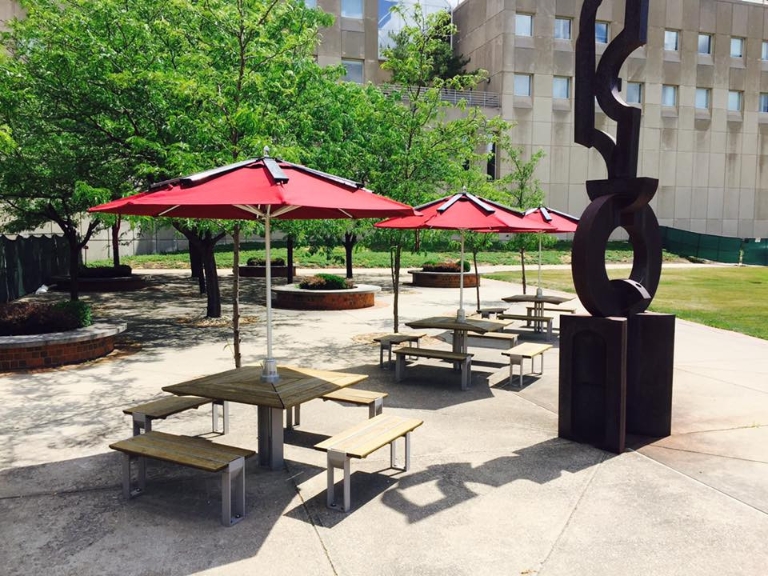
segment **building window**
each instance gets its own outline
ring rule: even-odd
[[[304,0],[304,3],[306,7],[312,9],[317,8],[317,0]]]
[[[698,39],[698,54],[712,55],[712,48],[713,36],[710,34],[699,34]]]
[[[555,76],[553,79],[553,98],[560,99],[570,99],[570,78],[568,77]]]
[[[759,112],[766,113],[768,113],[768,93],[761,93],[759,99]]]
[[[641,83],[631,82],[627,83],[626,93],[627,103],[634,104],[642,104],[642,99],[643,86]]]
[[[554,35],[555,39],[572,40],[572,20],[568,18],[555,18],[555,24]]]
[[[728,100],[727,107],[729,111],[741,112],[742,108],[743,93],[740,91],[728,91]]]
[[[341,0],[341,16],[346,18],[363,19],[363,0]]]
[[[672,85],[662,85],[662,106],[669,107],[675,107],[677,104],[677,87]]]
[[[344,80],[357,83],[362,84],[364,79],[363,72],[363,61],[357,60],[342,59],[342,64],[346,70],[346,74],[343,79]]]
[[[530,97],[532,94],[532,76],[525,74],[514,74],[514,96],[526,96]]]
[[[669,51],[679,51],[679,31],[671,30],[665,30],[664,39],[664,50]]]
[[[710,89],[706,88],[696,88],[695,97],[695,108],[700,109],[710,109]]]
[[[533,35],[533,16],[529,14],[523,14],[517,13],[515,19],[515,31],[516,35],[521,36],[527,36],[529,37]]]
[[[744,38],[739,38],[733,37],[731,39],[730,56],[736,58],[742,58],[744,55]]]
[[[761,60],[768,61],[768,41],[762,41]]]
[[[596,22],[595,27],[595,39],[597,43],[607,44],[609,40],[609,22]]]

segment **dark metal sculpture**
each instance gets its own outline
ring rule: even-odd
[[[625,0],[625,28],[608,46],[596,66],[595,34],[596,13],[603,0],[585,0],[582,6],[579,35],[576,46],[575,141],[600,153],[607,166],[608,179],[586,182],[590,204],[581,217],[573,242],[572,271],[575,288],[582,303],[592,316],[563,318],[561,329],[560,412],[560,436],[590,442],[615,452],[623,452],[626,432],[663,436],[668,435],[671,424],[671,399],[674,316],[644,314],[655,294],[660,279],[662,255],[659,224],[649,204],[657,189],[658,179],[637,177],[641,109],[626,105],[620,95],[621,82],[618,75],[622,65],[633,51],[646,43],[649,0]],[[628,279],[610,280],[606,272],[604,253],[609,237],[618,228],[625,229],[633,249],[633,266]],[[616,137],[595,128],[595,100],[608,116],[617,122]]]

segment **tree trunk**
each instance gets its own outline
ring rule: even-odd
[[[357,240],[356,234],[349,232],[345,232],[344,236],[343,245],[345,249],[346,261],[346,279],[353,279],[353,271],[352,266],[353,256],[353,250]]]
[[[233,310],[233,343],[235,367],[240,369],[241,365],[240,340],[240,333],[239,292],[239,263],[240,241],[240,227],[237,223],[234,228],[233,239]]]
[[[478,267],[477,260],[477,251],[472,251],[476,284],[476,298],[477,304],[476,309],[479,313],[481,307],[480,298],[480,287]]]
[[[215,242],[211,242],[210,234],[209,232],[203,240],[200,249],[202,255],[203,265],[207,282],[207,306],[206,317],[211,318],[221,318],[221,302],[220,289],[214,251]]]
[[[203,267],[202,256],[198,247],[196,246],[190,241],[189,244],[189,252],[191,272],[191,278],[198,279],[200,295],[206,294],[206,286],[205,275]]]
[[[399,241],[397,244],[390,249],[390,260],[393,286],[394,298],[393,302],[394,330],[395,334],[399,332],[399,281],[401,258],[401,245]]]
[[[525,249],[521,247],[520,252],[521,262],[522,284],[523,290],[523,294],[527,294],[526,270],[525,269]]]
[[[76,237],[71,237],[68,233],[66,236],[69,244],[69,270],[70,292],[70,298],[73,302],[79,300],[79,280],[80,258],[80,248]]]
[[[287,252],[287,258],[286,262],[287,266],[287,284],[291,284],[294,282],[293,271],[294,264],[293,261],[293,238],[290,234],[287,238],[286,246]]]
[[[112,249],[113,265],[116,269],[120,264],[119,236],[119,232],[121,221],[120,217],[117,218],[116,224],[111,227]]]

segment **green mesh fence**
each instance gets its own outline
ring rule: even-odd
[[[738,238],[724,237],[692,232],[665,227],[661,227],[663,248],[672,253],[686,257],[694,257],[724,263],[739,263],[742,249],[742,239]]]
[[[18,237],[13,240],[0,235],[0,302],[8,302],[19,298],[34,291],[49,280],[51,276],[68,274],[68,245],[64,238],[60,236]]]
[[[757,239],[753,238],[744,240],[742,263],[749,265],[757,265],[768,266],[768,239]]]

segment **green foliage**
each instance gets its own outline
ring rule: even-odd
[[[448,272],[457,273],[462,269],[461,261],[431,261],[424,262],[421,269],[426,272]],[[471,270],[471,265],[466,259],[463,263],[463,269],[466,273]]]
[[[302,279],[299,283],[299,288],[310,290],[335,290],[350,289],[354,287],[351,281],[343,277],[332,274],[323,273]]]
[[[74,318],[77,323],[77,327],[86,327],[92,325],[92,310],[90,305],[82,301],[73,301],[69,300],[60,302],[54,305],[54,309],[62,312]]]

